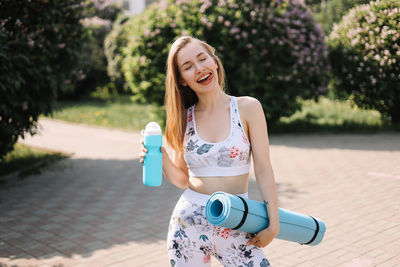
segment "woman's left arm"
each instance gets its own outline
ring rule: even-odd
[[[248,96],[245,101],[241,102],[245,105],[242,105],[244,109],[249,131],[249,138],[251,143],[256,181],[264,199],[267,203],[267,210],[269,221],[269,226],[252,237],[248,242],[249,245],[252,244],[259,247],[266,247],[276,236],[280,231],[279,222],[278,200],[276,184],[270,159],[268,133],[266,120],[261,103],[256,99]]]

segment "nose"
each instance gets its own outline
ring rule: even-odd
[[[204,70],[204,68],[200,63],[196,62],[195,61],[194,66],[195,68],[197,73],[202,73]]]

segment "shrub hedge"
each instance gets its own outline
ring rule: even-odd
[[[368,4],[359,6],[351,10],[334,29],[330,35],[328,40],[336,90],[351,94],[352,101],[359,106],[380,111],[386,117],[395,125],[400,125],[400,23],[400,2],[396,0],[381,0]]]
[[[320,0],[305,0],[306,4],[312,9],[314,16],[319,23],[320,23],[321,27],[325,34],[329,34],[332,30],[333,25],[339,22],[344,15],[352,8],[358,5],[368,3],[372,0],[332,0],[326,1],[323,5]]]
[[[104,42],[104,51],[107,61],[107,74],[111,81],[114,85],[118,92],[125,93],[129,91],[122,74],[121,64],[123,57],[123,53],[122,49],[127,46],[128,38],[127,31],[127,27],[124,26],[127,21],[129,20],[129,16],[122,14],[120,14],[113,24],[112,29],[109,34],[105,37]]]
[[[122,48],[123,56],[120,63],[126,81],[138,100],[159,105],[163,105],[164,93],[165,65],[169,48],[174,39],[182,35],[190,35],[206,41],[216,48],[226,70],[228,90],[232,95],[250,95],[259,99],[262,103],[268,119],[272,124],[282,116],[288,116],[300,108],[298,97],[305,98],[316,97],[326,91],[329,69],[327,48],[324,43],[324,35],[318,24],[313,19],[309,10],[297,1],[285,0],[248,0],[244,1],[224,0],[178,0],[180,1],[164,0],[150,6],[139,16],[134,16],[126,23],[128,40],[126,47]]]
[[[85,17],[81,22],[84,26],[87,32],[88,37],[88,41],[82,44],[84,49],[80,52],[86,58],[85,62],[81,65],[84,79],[80,80],[75,86],[75,90],[62,96],[64,98],[79,98],[90,93],[100,88],[109,86],[111,80],[107,73],[107,60],[104,49],[104,40],[111,30],[113,23],[122,12],[122,8],[120,4],[114,2],[109,0],[86,0],[85,13],[86,13]]]
[[[73,90],[76,83],[81,79],[83,74],[79,66],[85,59],[81,54],[82,46],[87,40],[86,32],[80,21],[85,15],[85,4],[78,0],[63,1],[59,0],[50,1],[46,0],[37,1],[23,0],[5,0],[0,2],[0,89],[1,93],[0,104],[0,159],[13,148],[14,143],[27,132],[33,135],[38,117],[41,113],[50,114],[56,98],[61,93]]]

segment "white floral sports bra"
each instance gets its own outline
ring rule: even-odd
[[[235,97],[231,96],[230,111],[231,124],[230,134],[224,141],[216,143],[208,142],[201,139],[197,132],[194,112],[195,104],[187,109],[187,123],[183,146],[184,146],[184,158],[187,164],[190,176],[196,176],[200,177],[211,176],[232,176],[245,174],[249,172],[250,168],[251,148],[249,140],[246,135],[241,121],[237,102]]]

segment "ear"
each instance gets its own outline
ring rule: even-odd
[[[179,82],[182,86],[186,87],[188,84],[182,79],[181,78]]]
[[[214,62],[217,70],[218,70],[218,64],[216,60],[214,58]]]

